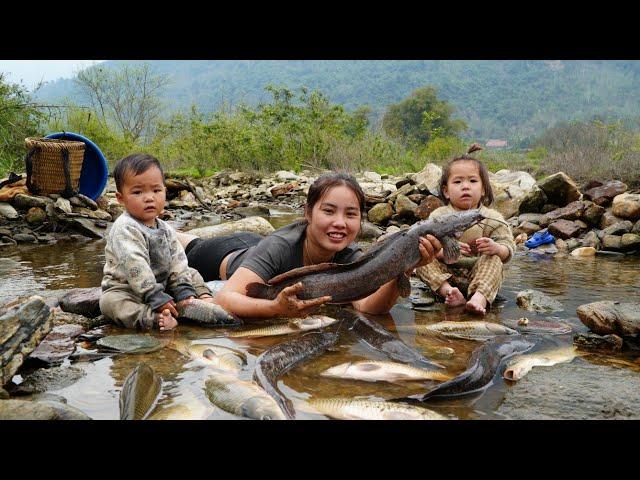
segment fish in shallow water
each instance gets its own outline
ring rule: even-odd
[[[418,334],[427,334],[442,335],[446,337],[482,341],[492,338],[498,335],[516,335],[518,332],[506,326],[495,323],[480,321],[444,321],[427,325],[417,325],[416,327]]]
[[[255,337],[276,336],[318,329],[334,324],[337,319],[321,315],[313,315],[305,318],[297,318],[291,319],[286,323],[268,326],[256,329],[243,331],[231,332],[226,336],[235,338],[250,337]]]
[[[234,376],[220,373],[208,377],[205,383],[205,391],[208,398],[213,404],[226,411],[233,414],[259,420],[283,420],[287,418],[275,400],[256,383],[241,380]]]
[[[516,330],[520,333],[525,334],[531,333],[536,334],[544,334],[559,335],[569,333],[572,331],[572,327],[565,323],[559,321],[555,321],[535,319],[530,319],[523,317],[516,320],[512,319],[504,319],[500,321],[508,327]]]
[[[162,380],[160,376],[156,374],[152,368],[144,363],[140,363],[136,367],[125,379],[120,395],[119,403],[121,420],[144,420],[154,409],[162,392]]]
[[[423,401],[429,398],[438,396],[447,397],[460,396],[470,394],[484,390],[491,384],[503,361],[513,356],[527,351],[535,345],[534,336],[510,335],[508,336],[499,336],[489,340],[473,351],[468,362],[468,367],[464,372],[450,380],[440,384],[423,394],[415,395],[405,398],[395,400],[416,400]]]
[[[218,345],[208,344],[196,344],[180,339],[168,345],[169,347],[173,348],[182,354],[202,364],[222,370],[237,373],[241,371],[246,362],[246,355],[242,352],[238,350]]]
[[[375,382],[380,381],[394,382],[399,381],[434,380],[443,381],[450,379],[451,375],[446,374],[439,371],[421,369],[400,363],[380,361],[368,361],[349,362],[340,364],[323,371],[320,375],[325,377],[351,379]]]
[[[295,415],[295,410],[291,401],[284,396],[276,387],[278,377],[282,375],[300,363],[323,353],[328,348],[337,342],[338,334],[329,332],[308,332],[289,341],[275,345],[262,353],[256,360],[253,379],[270,395],[276,400],[289,419],[293,419]]]
[[[234,315],[228,312],[219,305],[198,299],[193,298],[178,302],[176,308],[180,318],[184,318],[195,321],[203,325],[214,326],[237,326],[243,324],[242,320]]]
[[[441,241],[447,262],[454,262],[460,255],[459,245],[453,234],[462,232],[485,218],[478,210],[468,210],[418,222],[408,229],[399,231],[373,246],[355,262],[345,264],[325,263],[294,269],[271,279],[267,284],[255,282],[247,285],[247,296],[266,299],[274,299],[283,288],[302,282],[302,290],[296,294],[301,299],[311,299],[328,295],[332,297],[331,303],[347,303],[364,298],[376,291],[382,285],[394,279],[398,279],[398,286],[402,296],[409,296],[411,290],[410,282],[404,273],[420,262],[419,237],[432,234]]]
[[[401,340],[393,335],[377,322],[369,319],[359,312],[350,310],[345,310],[339,313],[341,319],[346,319],[348,329],[372,348],[383,353],[393,359],[402,362],[409,363],[428,368],[444,368],[444,366],[430,360],[423,356],[420,352],[406,344]]]
[[[382,401],[359,400],[344,398],[327,398],[323,399],[312,399],[308,401],[309,405],[318,411],[325,415],[335,419],[350,420],[447,420],[448,418],[431,410],[421,407],[399,403]]]
[[[576,357],[575,346],[571,344],[567,344],[520,355],[513,357],[506,362],[503,377],[506,379],[516,381],[524,377],[534,366],[552,366],[561,363],[570,362]]]

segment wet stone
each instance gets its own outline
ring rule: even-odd
[[[557,220],[549,225],[548,230],[551,234],[555,236],[566,240],[567,239],[577,236],[581,230],[580,226],[573,222],[569,220]]]
[[[34,196],[22,194],[17,194],[13,199],[12,204],[17,208],[23,210],[27,210],[33,207],[38,207],[44,209],[49,204],[54,204],[53,200],[47,197],[39,196]]]
[[[640,235],[631,233],[627,233],[622,235],[621,240],[621,248],[624,250],[631,250],[636,249],[640,247]]]
[[[149,335],[141,334],[125,334],[123,335],[114,335],[103,337],[97,341],[97,345],[110,351],[115,351],[123,353],[149,353],[162,349],[162,343],[157,339]]]
[[[584,191],[584,198],[591,200],[597,205],[604,206],[609,205],[616,196],[627,191],[628,187],[622,182],[615,180],[611,180],[599,186]]]
[[[37,241],[36,237],[34,235],[28,234],[19,233],[14,235],[13,234],[13,238],[16,242],[21,243],[36,243]]]
[[[598,301],[578,306],[576,312],[579,318],[584,325],[588,327],[591,331],[600,335],[615,334],[622,336],[631,336],[640,333],[640,303],[634,302]]]
[[[581,240],[581,245],[584,247],[592,247],[596,249],[599,249],[600,245],[600,240],[598,237],[596,232],[592,231],[589,231]]]
[[[11,220],[16,219],[20,216],[14,207],[8,203],[4,202],[0,202],[0,216],[4,217]]]
[[[62,366],[50,368],[41,368],[26,376],[23,382],[16,387],[12,389],[12,394],[29,394],[49,391],[50,390],[59,390],[71,386],[86,375],[85,371],[80,368],[72,366]]]
[[[59,402],[43,401],[28,401],[12,399],[10,400],[4,400],[0,402],[0,420],[91,420],[91,418],[76,408],[64,404]]]
[[[617,235],[604,235],[602,239],[602,249],[607,250],[621,250],[621,245],[622,237]]]
[[[530,311],[549,312],[565,310],[561,303],[536,290],[526,290],[517,293],[516,300],[519,307]]]
[[[95,287],[93,288],[79,288],[71,290],[60,298],[60,305],[63,311],[80,315],[91,318],[95,318],[101,314],[99,303],[102,291],[100,287]]]
[[[592,333],[577,333],[573,339],[574,343],[580,350],[601,350],[609,352],[620,352],[623,346],[623,342],[622,338],[614,334],[610,334],[603,336]]]
[[[621,235],[630,232],[633,227],[633,223],[629,221],[622,221],[609,226],[599,232],[600,239],[607,235]]]

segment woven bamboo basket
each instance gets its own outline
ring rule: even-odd
[[[66,197],[72,196],[78,192],[79,182],[84,156],[85,142],[31,137],[24,140],[28,152],[25,159],[27,174],[27,186],[30,192],[40,195],[55,194],[61,194]]]

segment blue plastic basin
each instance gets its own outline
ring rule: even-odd
[[[45,138],[81,141],[85,143],[85,150],[82,168],[79,183],[79,192],[95,201],[103,192],[108,179],[108,166],[106,158],[97,146],[90,140],[79,134],[71,132],[60,132],[47,135]]]

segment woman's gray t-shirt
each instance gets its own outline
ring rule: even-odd
[[[265,282],[278,275],[303,266],[303,245],[306,234],[307,222],[296,222],[271,233],[256,245],[246,249],[238,250],[230,255],[227,265],[227,279],[240,267],[244,267],[254,272]],[[356,243],[352,243],[344,249],[336,253],[333,262],[343,264],[355,261],[364,253]]]

